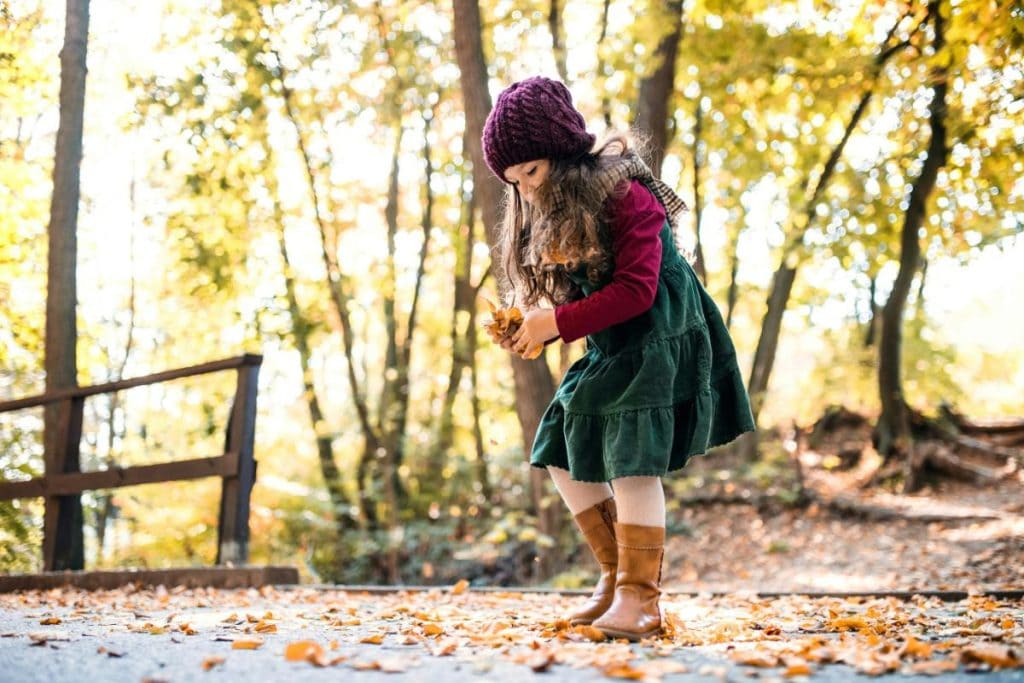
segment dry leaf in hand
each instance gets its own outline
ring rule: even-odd
[[[483,298],[488,306],[492,316],[491,320],[484,323],[484,327],[491,335],[504,338],[510,336],[516,332],[523,321],[523,315],[520,309],[516,307],[504,309],[498,309],[489,299]]]

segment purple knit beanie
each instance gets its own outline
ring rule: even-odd
[[[486,162],[494,174],[508,184],[504,174],[507,167],[537,159],[571,159],[590,151],[595,141],[595,136],[587,132],[582,115],[573,107],[571,93],[563,83],[541,76],[536,76],[511,84],[500,94],[485,123],[482,138],[483,151]]]

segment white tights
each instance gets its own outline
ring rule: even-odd
[[[618,522],[628,524],[661,527],[665,526],[665,503],[663,486],[660,477],[652,476],[634,476],[615,479],[609,483],[584,482],[572,480],[567,470],[549,466],[547,468],[554,484],[570,511],[574,515],[611,497],[615,498]]]

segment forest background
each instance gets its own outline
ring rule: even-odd
[[[906,408],[931,416],[945,403],[972,417],[1020,416],[1024,379],[1024,277],[1024,202],[1024,11],[1014,2],[770,2],[570,0],[566,2],[107,1],[91,3],[76,264],[77,383],[94,384],[251,352],[262,354],[250,547],[252,562],[298,564],[307,579],[353,583],[475,581],[575,585],[566,561],[576,544],[569,520],[549,483],[527,466],[524,452],[558,375],[583,352],[582,343],[551,346],[542,360],[526,363],[491,345],[479,328],[498,289],[489,253],[500,188],[477,163],[480,117],[504,85],[537,72],[566,80],[594,133],[637,127],[653,139],[656,165],[691,206],[679,232],[729,323],[757,412],[762,437],[711,479],[756,479],[786,503],[792,435],[838,405],[870,417],[882,456],[907,457]],[[43,392],[47,296],[47,248],[65,9],[60,1],[0,0],[0,401]],[[224,373],[88,399],[81,457],[85,471],[221,453],[234,378]],[[87,567],[163,567],[214,562],[219,486],[214,479],[84,493]],[[43,411],[0,413],[0,476],[13,482],[43,473]],[[31,499],[0,503],[0,571],[39,570],[42,503]],[[669,507],[709,481],[706,469],[669,480]]]

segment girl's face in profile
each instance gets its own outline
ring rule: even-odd
[[[532,203],[537,194],[538,190],[546,180],[549,174],[551,166],[549,159],[538,159],[514,165],[507,168],[504,173],[505,177],[517,188],[520,194],[526,202]]]

